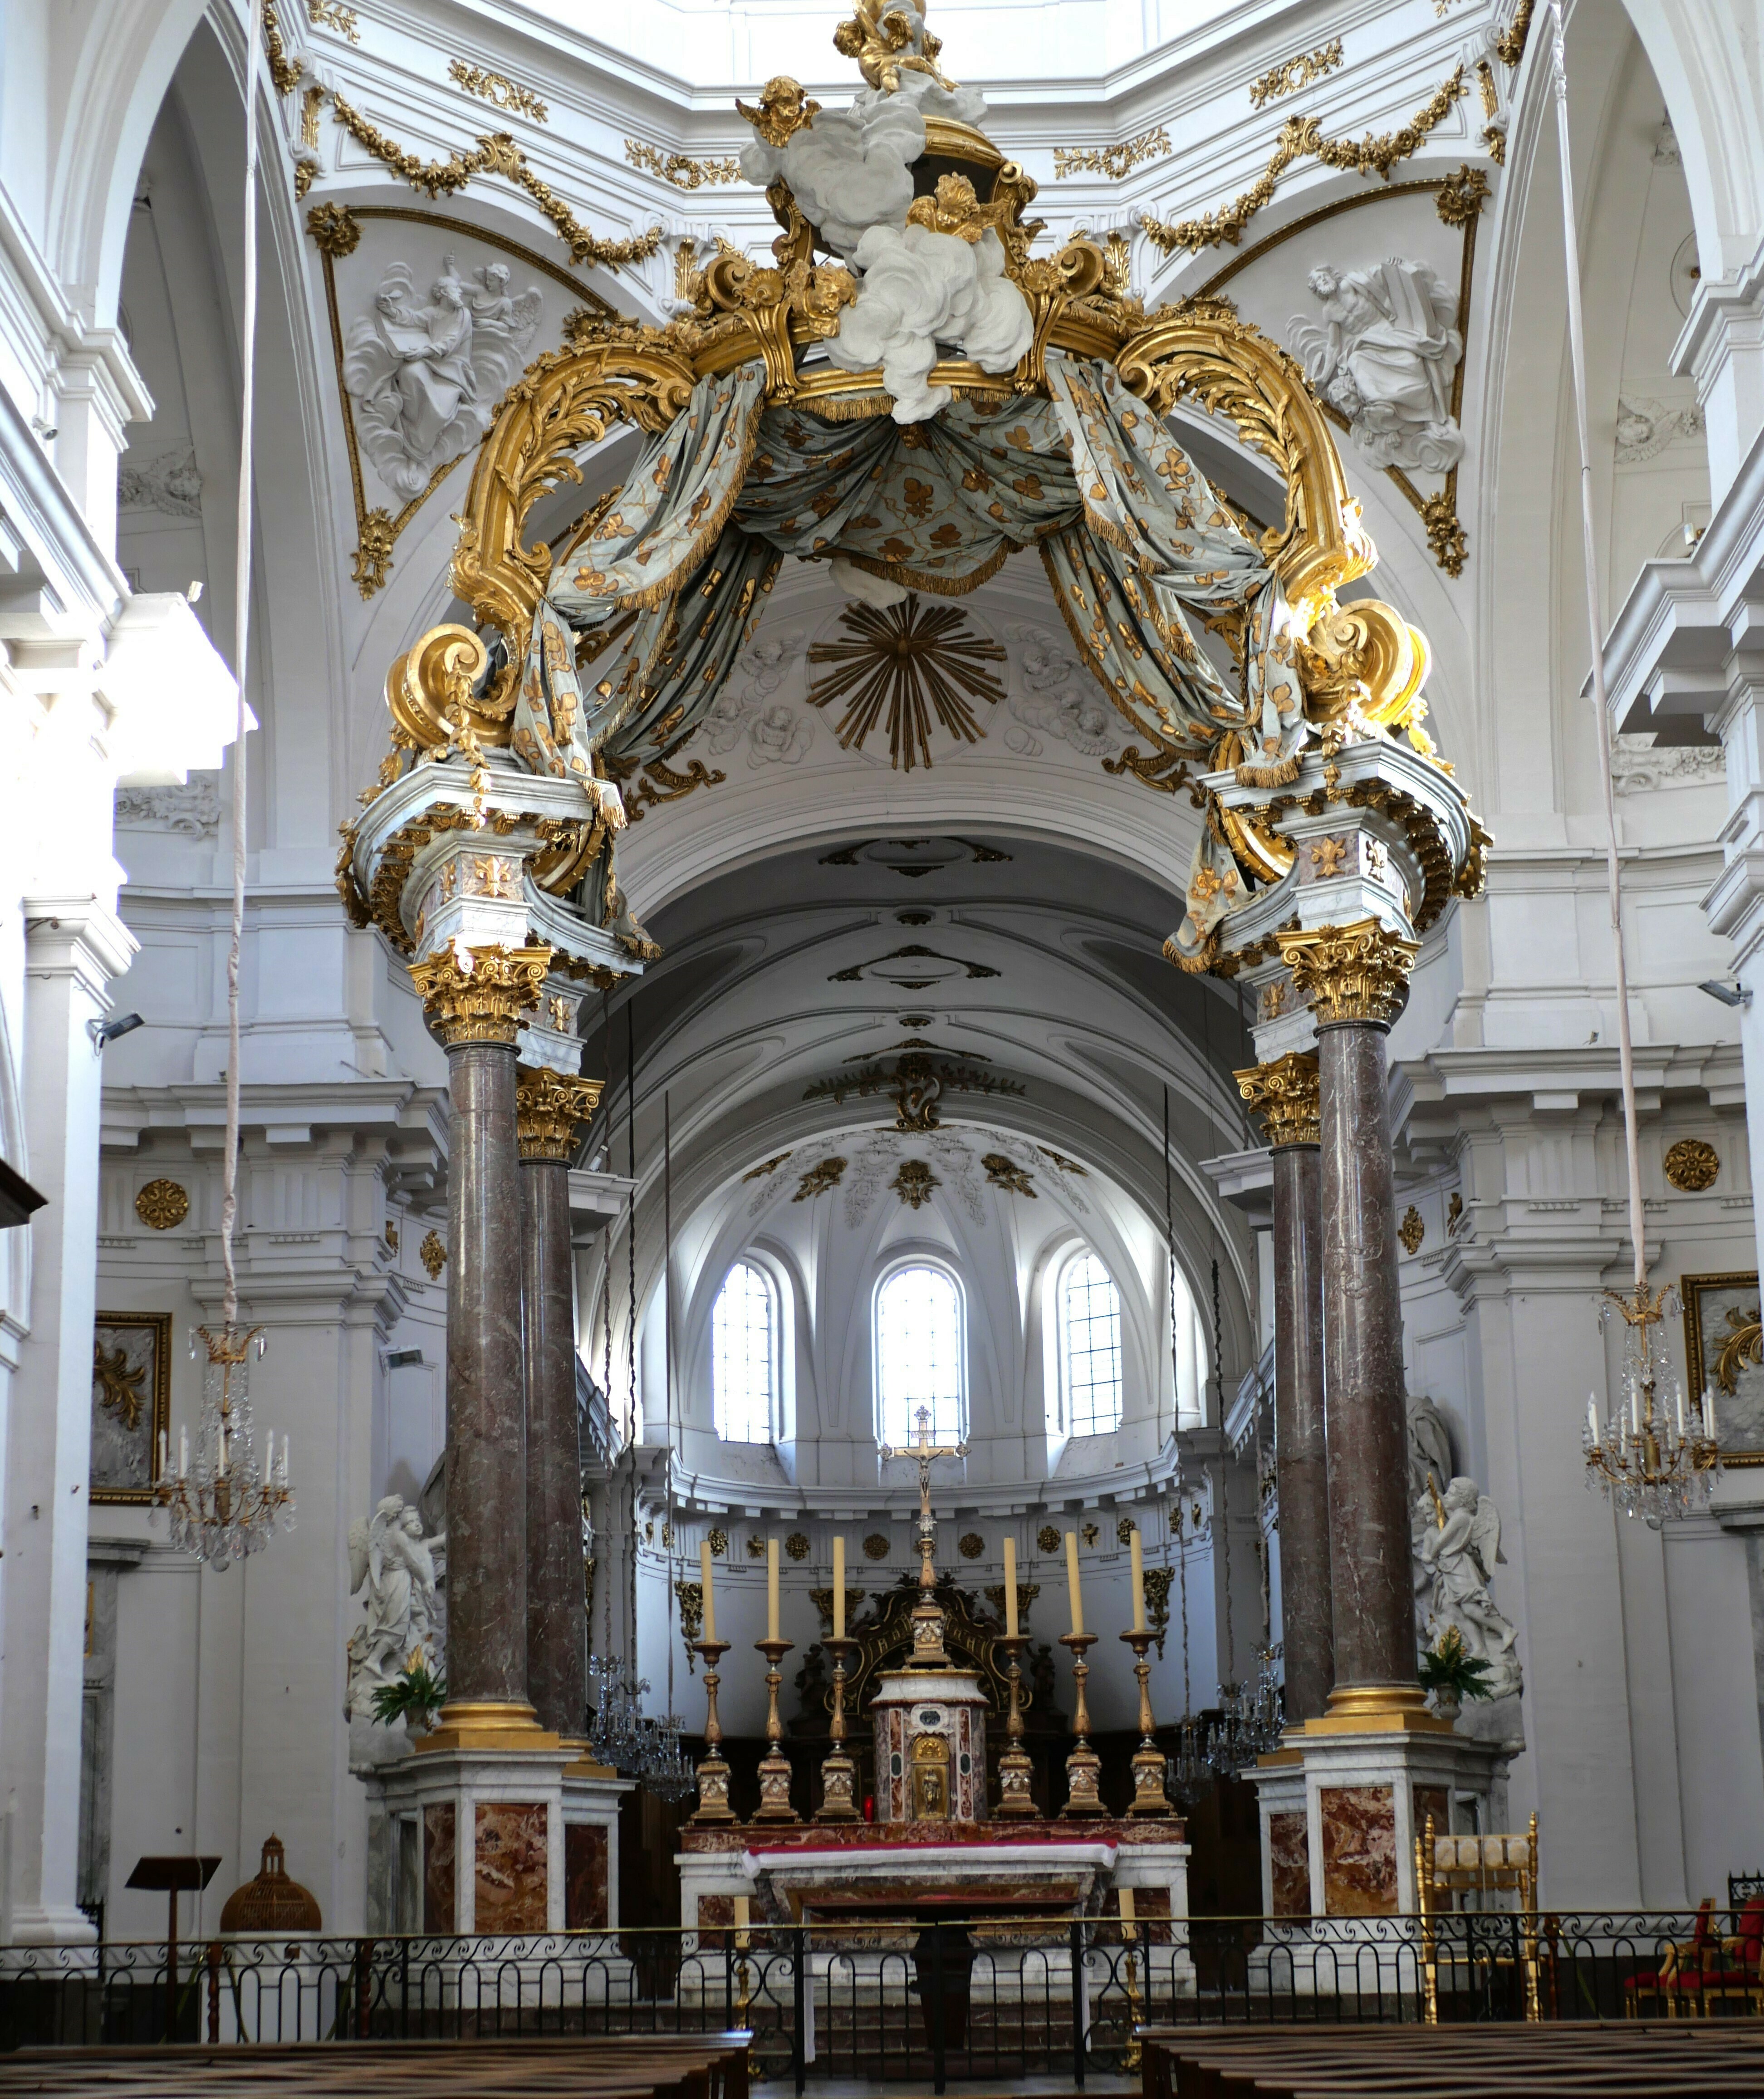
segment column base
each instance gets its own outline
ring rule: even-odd
[[[455,1747],[426,1738],[419,1751],[377,1768],[367,1779],[370,1799],[382,1806],[389,1823],[410,1824],[409,1835],[390,1846],[401,1884],[391,1890],[386,1911],[401,1930],[426,1934],[520,1934],[557,1933],[567,1928],[569,1793],[564,1776],[570,1753],[534,1724],[507,1731],[514,1745]]]
[[[1427,1695],[1416,1683],[1393,1683],[1339,1687],[1330,1692],[1326,1712],[1302,1723],[1307,1736],[1397,1732],[1450,1735],[1453,1723],[1434,1712],[1427,1704]]]
[[[618,1824],[621,1798],[636,1789],[636,1783],[584,1756],[565,1767],[561,1783],[564,1831],[564,1928],[567,1930],[615,1930],[619,1925],[618,1893],[619,1868]]]
[[[1413,1914],[1418,1908],[1414,1841],[1431,1811],[1438,1833],[1498,1831],[1506,1826],[1507,1749],[1458,1734],[1435,1715],[1432,1727],[1362,1723],[1352,1732],[1326,1716],[1290,1732],[1280,1749],[1260,1758],[1250,1776],[1258,1791],[1262,1839],[1264,1913],[1302,1922],[1313,1916],[1372,1917]]]
[[[580,1746],[539,1727],[534,1707],[523,1701],[451,1701],[442,1708],[437,1727],[415,1745],[418,1754],[448,1751],[535,1751],[550,1755],[574,1752]]]

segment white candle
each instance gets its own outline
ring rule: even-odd
[[[218,1428],[218,1470],[220,1476],[224,1476],[227,1470],[227,1428],[224,1419]]]
[[[715,1643],[716,1638],[712,1571],[712,1558],[710,1543],[707,1539],[701,1542],[700,1554],[702,1597],[702,1635],[705,1643]]]
[[[1084,1630],[1082,1613],[1077,1535],[1076,1532],[1067,1532],[1065,1538],[1071,1630],[1074,1635],[1081,1636]]]
[[[187,1432],[186,1428],[180,1427],[180,1448],[179,1478],[183,1479],[187,1477]]]
[[[1587,1419],[1589,1437],[1592,1445],[1597,1446],[1599,1439],[1595,1399],[1590,1393],[1589,1396]]]
[[[167,1448],[167,1432],[162,1428],[159,1432],[158,1441],[158,1469],[162,1476],[166,1471]]]
[[[1142,1535],[1137,1525],[1131,1529],[1129,1538],[1134,1632],[1146,1630],[1144,1581]]]
[[[1715,1422],[1715,1406],[1713,1385],[1706,1383],[1703,1397],[1703,1406],[1705,1434],[1711,1441],[1718,1439]]]
[[[1676,1404],[1678,1432],[1680,1443],[1683,1443],[1687,1439],[1686,1414],[1684,1397],[1683,1388],[1680,1385],[1676,1392]]]
[[[266,1431],[266,1455],[264,1477],[267,1480],[273,1477],[275,1441],[272,1427]]]
[[[1641,1430],[1641,1406],[1639,1385],[1631,1389],[1631,1433],[1633,1437],[1639,1439]]]
[[[780,1573],[778,1542],[775,1536],[768,1539],[768,1639],[776,1642],[780,1638]]]
[[[834,1547],[833,1638],[842,1641],[845,1636],[845,1586],[846,1579],[845,1542],[842,1534],[834,1536]]]
[[[1015,1542],[1014,1536],[1007,1534],[1003,1543],[1005,1607],[1005,1611],[1006,1636],[1014,1639],[1018,1635]]]
[[[288,1480],[291,1459],[291,1440],[288,1433],[284,1434],[280,1476],[284,1485]]]

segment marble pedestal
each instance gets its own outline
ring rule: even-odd
[[[1508,1749],[1441,1727],[1434,1731],[1291,1732],[1282,1749],[1262,1758],[1251,1776],[1257,1789],[1261,1829],[1264,1914],[1296,1920],[1413,1916],[1419,1907],[1414,1871],[1414,1843],[1431,1811],[1437,1833],[1496,1831],[1506,1828]]]
[[[384,1820],[389,1861],[386,1926],[425,1934],[534,1934],[617,1926],[618,1800],[631,1784],[569,1746],[557,1750],[423,1749],[367,1775],[371,1820]]]

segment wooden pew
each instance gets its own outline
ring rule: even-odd
[[[1654,2099],[1654,2096],[1764,2093],[1764,2025],[1735,2022],[1564,2022],[1555,2025],[1348,2026],[1326,2025],[1141,2030],[1145,2099]]]
[[[0,2095],[42,2094],[51,2099],[748,2099],[748,2035],[727,2033],[406,2042],[366,2041],[28,2050],[0,2058]]]

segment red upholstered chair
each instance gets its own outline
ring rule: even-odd
[[[1663,2007],[1669,2017],[1680,2004],[1700,1995],[1705,1971],[1722,1965],[1722,1949],[1713,1931],[1714,1898],[1709,1896],[1699,1903],[1691,1940],[1667,1946],[1656,1969],[1639,1970],[1624,1981],[1624,2016],[1630,2018],[1643,2016],[1643,2000],[1647,2000],[1656,2012]],[[1692,2001],[1688,2007],[1693,2012],[1700,2007]]]

